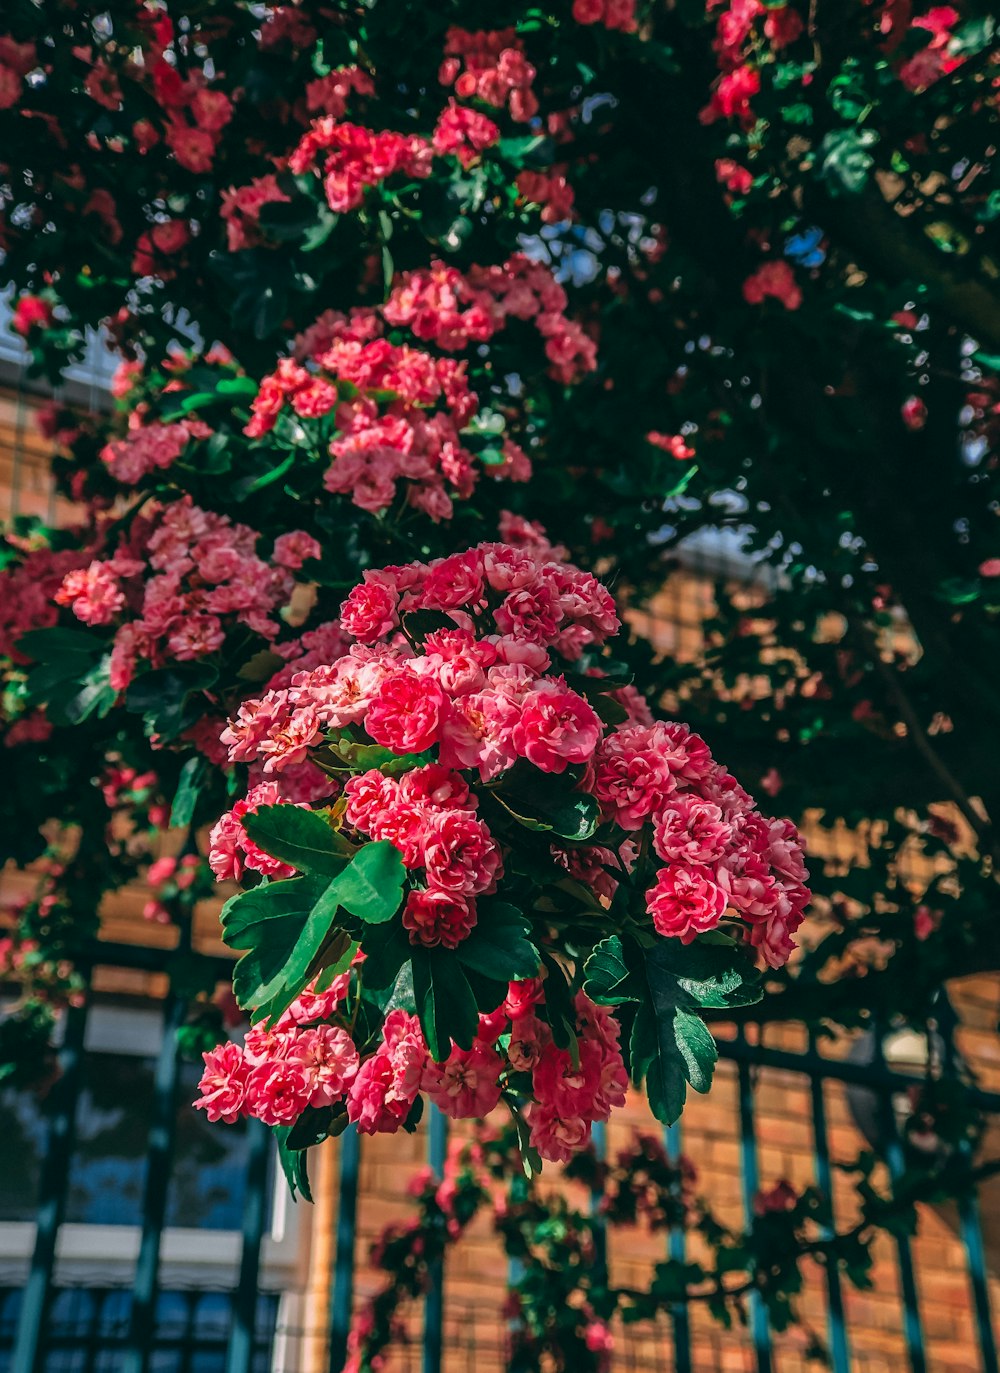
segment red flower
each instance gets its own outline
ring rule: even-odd
[[[13,313],[11,324],[14,331],[26,337],[36,328],[47,328],[53,323],[53,311],[51,305],[41,297],[28,294],[20,297]]]

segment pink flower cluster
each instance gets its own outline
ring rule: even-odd
[[[467,499],[477,484],[477,460],[462,442],[461,431],[477,414],[479,401],[467,382],[465,363],[384,338],[384,329],[409,327],[416,338],[452,353],[489,340],[512,320],[531,320],[542,337],[552,374],[569,384],[596,367],[596,347],[578,324],[566,316],[567,296],[548,268],[518,253],[499,268],[472,268],[467,276],[440,262],[400,277],[383,307],[355,309],[349,317],[329,310],[298,340],[297,361],[283,358],[274,373],[262,380],[245,433],[255,439],[271,431],[286,406],[302,419],[316,419],[333,412],[337,430],[329,449],[334,462],[324,478],[328,491],[350,495],[355,504],[374,513],[390,506],[404,482],[407,501],[437,521],[451,517],[453,498]],[[489,471],[494,477],[525,481],[532,471],[527,456],[513,439],[504,435]]]
[[[15,107],[21,99],[24,86],[24,77],[39,64],[34,42],[17,43],[10,34],[0,35],[0,109],[9,109]]]
[[[577,321],[567,318],[568,295],[547,266],[518,253],[499,266],[471,268],[467,275],[439,261],[432,262],[429,268],[405,273],[395,284],[381,314],[390,325],[409,327],[419,340],[432,341],[445,351],[458,351],[488,340],[505,327],[511,319],[532,321],[545,341],[545,350],[554,376],[569,385],[596,368],[596,347]]]
[[[761,304],[768,297],[778,300],[787,310],[797,310],[802,305],[803,295],[791,267],[785,260],[775,259],[764,263],[744,281],[742,291],[745,300],[751,304]]]
[[[565,1163],[589,1142],[593,1120],[607,1120],[613,1108],[625,1106],[628,1078],[620,1048],[620,1027],[613,1015],[580,992],[575,997],[578,1061],[575,1065],[569,1051],[555,1045],[549,1025],[538,1017],[535,1009],[544,996],[544,984],[531,981],[512,984],[504,1007],[511,1021],[508,1057],[515,1071],[530,1071],[534,1099],[525,1116],[530,1127],[530,1141],[544,1159]]]
[[[927,31],[931,36],[929,42],[918,52],[899,66],[899,79],[908,90],[918,92],[930,87],[943,76],[960,67],[965,60],[964,56],[950,52],[954,29],[962,17],[956,7],[946,6],[932,6],[924,15],[913,18],[910,28]]]
[[[187,67],[185,76],[176,64],[168,61],[161,51],[157,61],[151,62],[155,98],[166,116],[165,142],[178,164],[198,176],[211,171],[223,130],[233,117],[233,103],[224,91],[210,88],[208,77],[203,69]]]
[[[572,219],[575,201],[575,193],[567,178],[568,164],[555,164],[546,172],[527,170],[520,172],[516,179],[517,189],[526,201],[542,206],[541,220],[546,224],[557,224]]]
[[[410,770],[398,781],[373,770],[351,777],[345,785],[346,819],[355,829],[375,840],[388,840],[396,847],[412,877],[423,882],[409,891],[401,919],[412,944],[455,948],[477,924],[476,896],[494,890],[502,869],[501,852],[486,824],[475,815],[478,801],[461,775],[438,763]],[[405,722],[395,720],[392,686],[408,680],[401,676],[387,679],[369,711],[369,733],[382,743],[393,739],[398,752],[407,752],[415,728],[427,727],[436,713],[436,702],[427,709],[412,701]]]
[[[464,169],[472,166],[482,152],[500,139],[500,129],[494,122],[482,113],[460,105],[452,98],[439,116],[432,135],[432,145],[436,154],[456,156]]]
[[[550,1027],[538,1012],[544,1000],[544,984],[536,980],[511,983],[505,1000],[492,1014],[480,1016],[479,1032],[469,1049],[453,1045],[447,1057],[439,1063],[430,1058],[417,1017],[398,1007],[388,1013],[375,1051],[362,1062],[347,1030],[328,1021],[337,1017],[351,974],[341,974],[325,992],[305,991],[273,1027],[251,1029],[242,1048],[229,1041],[204,1054],[205,1067],[196,1104],[212,1119],[231,1123],[244,1114],[274,1125],[292,1124],[307,1106],[329,1106],[344,1098],[348,1117],[362,1133],[395,1133],[407,1118],[421,1091],[452,1119],[482,1118],[496,1107],[509,1072],[531,1073],[533,1101],[526,1111],[532,1143],[546,1159],[565,1162],[588,1142],[593,1120],[607,1120],[612,1109],[625,1104],[628,1079],[619,1045],[620,1029],[612,1014],[579,992],[575,1000],[579,1061],[555,1044]],[[501,1036],[508,1040],[506,1051],[498,1047]]]
[[[248,184],[223,190],[221,200],[220,215],[226,226],[228,250],[234,252],[259,245],[263,237],[259,231],[260,211],[266,204],[288,202],[289,198],[281,189],[274,173],[269,173],[255,178]]]
[[[635,0],[573,0],[572,13],[574,20],[583,25],[601,24],[608,29],[630,33],[635,31],[638,26],[635,14]]]
[[[295,873],[294,868],[270,856],[250,839],[242,822],[244,815],[262,806],[270,806],[290,799],[276,780],[267,780],[257,784],[228,812],[224,814],[212,829],[209,842],[209,864],[217,880],[239,881],[245,870],[252,870],[274,878],[290,877]]]
[[[175,918],[170,908],[181,892],[189,891],[197,881],[203,861],[198,854],[187,854],[178,859],[173,856],[165,855],[155,860],[147,870],[146,881],[152,893],[144,904],[142,912],[144,918],[155,923],[168,924]]]
[[[187,220],[175,218],[159,222],[148,232],[140,235],[136,242],[130,270],[137,277],[154,276],[163,281],[171,280],[175,274],[176,260],[191,241],[191,227]]]
[[[147,660],[155,667],[173,660],[188,661],[219,651],[229,629],[238,623],[269,640],[280,632],[273,612],[288,602],[294,583],[292,572],[279,561],[284,545],[269,564],[255,554],[258,535],[250,528],[194,505],[190,495],[165,507],[151,506],[150,512],[133,520],[129,531],[110,558],[92,561],[87,567],[67,573],[54,597],[57,604],[69,606],[78,619],[88,624],[109,624],[126,609],[130,612],[117,630],[111,661],[111,685],[120,692],[131,683],[138,660]],[[307,540],[314,553],[320,551],[309,536],[297,533],[285,539]]]
[[[490,340],[513,320],[532,321],[543,339],[552,375],[569,385],[596,368],[596,346],[577,321],[566,317],[567,295],[548,267],[517,253],[500,266],[474,266],[465,274],[437,260],[427,268],[404,273],[397,279],[384,307],[354,309],[349,317],[329,310],[296,340],[296,355],[301,361],[318,360],[337,338],[365,342],[381,336],[387,323],[392,328],[408,327],[420,342],[432,342],[445,352],[457,352]]]
[[[494,777],[521,757],[546,772],[562,773],[570,764],[584,764],[592,757],[603,726],[590,704],[559,676],[545,675],[552,662],[550,649],[573,661],[589,646],[603,644],[620,627],[610,595],[593,577],[563,563],[543,560],[503,544],[484,544],[461,555],[369,573],[344,602],[340,627],[361,641],[336,662],[294,676],[290,687],[244,703],[222,737],[235,761],[261,760],[268,776],[304,759],[327,731],[363,725],[370,738],[399,754],[418,753],[436,745],[445,768],[475,768],[483,781]],[[395,632],[403,615],[417,610],[442,612],[454,626],[426,635],[420,654]]]
[[[607,1120],[612,1109],[624,1105],[628,1081],[619,1045],[620,1028],[612,1015],[579,992],[576,997],[579,1061],[575,1067],[568,1051],[555,1046],[549,1025],[535,1013],[545,995],[541,981],[510,983],[507,999],[491,1015],[481,1016],[478,1035],[468,1050],[454,1044],[447,1058],[438,1064],[428,1057],[417,1019],[398,1009],[387,1017],[379,1050],[364,1063],[348,1096],[347,1111],[363,1133],[394,1132],[406,1117],[420,1090],[445,1114],[454,1120],[487,1116],[499,1102],[508,1072],[530,1072],[534,1099],[527,1112],[532,1142],[544,1159],[565,1162],[588,1142],[593,1120]],[[510,1035],[506,1052],[499,1048],[500,1037]]]
[[[310,82],[306,87],[306,106],[310,113],[320,113],[340,120],[346,111],[348,101],[352,95],[373,95],[375,91],[374,83],[369,73],[356,66],[344,66]]]
[[[53,308],[50,302],[41,296],[26,293],[19,296],[11,318],[11,328],[22,337],[27,338],[37,329],[47,329],[53,322]]]
[[[645,436],[647,442],[667,453],[679,461],[686,461],[696,456],[695,450],[689,446],[682,435],[668,435],[658,431],[649,431]]]
[[[29,631],[55,626],[59,614],[55,597],[65,578],[88,561],[88,554],[78,548],[57,550],[43,546],[39,547],[13,534],[8,534],[0,545],[5,553],[13,549],[22,556],[9,562],[0,573],[3,594],[0,598],[0,656],[12,658],[17,664],[26,661],[16,650],[16,643]]]
[[[751,127],[755,117],[749,102],[760,90],[761,80],[759,70],[753,63],[755,44],[762,40],[775,52],[795,42],[804,33],[805,25],[802,16],[794,6],[765,4],[762,0],[726,0],[716,21],[716,34],[713,47],[721,74],[715,86],[709,103],[701,113],[702,122],[709,123],[719,118],[737,119],[745,127]],[[761,34],[756,33],[755,25],[761,20]]]
[[[131,426],[126,437],[109,441],[102,450],[100,456],[112,476],[124,485],[134,486],[150,473],[168,468],[180,457],[190,439],[208,438],[212,431],[200,420],[184,420],[168,424],[156,422]]]
[[[768,820],[757,811],[752,799],[726,770],[713,760],[705,742],[682,724],[657,722],[651,725],[626,724],[600,742],[595,758],[594,789],[604,815],[629,832],[652,823],[654,851],[665,865],[658,871],[656,884],[647,892],[647,906],[657,932],[689,943],[699,934],[716,928],[730,910],[747,923],[749,941],[772,968],[785,964],[793,948],[791,936],[801,923],[809,896],[801,840],[790,820]]]
[[[345,322],[327,348],[316,356],[313,371],[290,359],[283,359],[274,373],[262,381],[245,433],[258,438],[272,429],[285,405],[303,418],[314,419],[335,410],[337,432],[328,449],[334,461],[323,478],[327,491],[350,495],[354,504],[373,513],[390,507],[404,482],[407,502],[437,521],[452,516],[452,496],[468,499],[477,481],[476,461],[460,440],[460,431],[476,412],[477,401],[466,380],[463,364],[380,338],[365,341]],[[510,444],[507,463],[495,470],[500,474],[525,480],[531,467],[516,445]]]
[[[241,1116],[255,1117],[270,1126],[291,1125],[307,1107],[324,1107],[339,1101],[356,1080],[359,1069],[359,1054],[348,1032],[340,1026],[321,1023],[334,1013],[346,993],[349,974],[342,974],[323,992],[305,991],[272,1027],[250,1029],[242,1047],[228,1040],[203,1055],[205,1067],[199,1086],[201,1094],[194,1105],[205,1110],[209,1120],[233,1123]]]
[[[513,28],[471,32],[452,26],[446,31],[444,59],[439,70],[439,79],[442,85],[453,87],[458,98],[465,100],[477,99],[496,108],[507,108],[512,119],[523,124],[531,120],[538,110],[538,102],[531,88],[536,75],[535,68],[525,59],[523,43]]]
[[[294,174],[301,175],[317,168],[321,174],[327,205],[338,214],[355,209],[362,204],[366,191],[396,175],[421,178],[429,176],[432,168],[433,150],[430,144],[419,135],[405,135],[391,131],[377,132],[363,126],[325,115],[313,121],[289,157],[288,168]]]

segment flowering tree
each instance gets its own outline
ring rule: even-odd
[[[593,0],[536,7],[227,6],[172,16],[156,5],[54,6],[47,29],[25,0],[0,39],[0,132],[5,150],[4,274],[19,290],[14,318],[39,370],[54,375],[100,321],[123,354],[112,420],[46,414],[62,452],[56,472],[81,512],[75,530],[16,529],[8,539],[2,630],[11,764],[27,784],[5,831],[19,861],[46,852],[45,892],[21,912],[8,956],[38,998],[77,994],[100,893],[152,856],[148,837],[169,822],[192,835],[184,856],[154,863],[152,916],[185,922],[207,873],[247,885],[224,910],[239,1000],[257,1022],[246,1044],[210,1050],[201,1103],[215,1116],[257,1115],[280,1130],[294,1176],[302,1150],[352,1120],[371,1130],[413,1126],[423,1091],[454,1115],[477,1115],[505,1099],[528,1157],[565,1158],[620,1099],[629,1074],[665,1121],[709,1081],[715,1050],[704,1021],[769,995],[755,1014],[853,1017],[876,1001],[920,1019],[943,973],[994,966],[991,783],[978,725],[998,708],[986,665],[995,632],[992,464],[996,405],[994,24],[985,9],[851,3],[830,17],[794,4],[654,4]],[[775,592],[750,618],[721,591],[712,655],[690,673],[617,636],[618,616],[595,571],[634,604],[659,583],[682,536],[722,525],[777,571]],[[767,820],[690,727],[664,717],[681,713],[788,807],[875,825],[867,869],[819,877],[836,925],[789,977],[782,972],[809,893],[794,826]],[[931,892],[902,884],[899,861],[916,847],[935,862]],[[842,993],[874,935],[888,970]],[[8,1037],[34,1043],[45,1024],[30,1001]],[[89,790],[98,778],[112,815],[95,811]]]

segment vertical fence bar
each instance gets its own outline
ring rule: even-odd
[[[603,1196],[603,1186],[592,1190],[590,1198],[590,1214],[594,1224],[595,1256],[595,1266],[601,1285],[606,1285],[608,1280],[607,1243],[607,1229],[605,1219],[600,1209]],[[602,1121],[594,1121],[592,1128],[592,1137],[594,1152],[599,1165],[603,1165],[607,1155],[607,1132],[606,1123]]]
[[[232,1302],[232,1320],[226,1358],[226,1373],[250,1373],[254,1351],[261,1248],[264,1234],[267,1197],[268,1168],[270,1155],[268,1130],[259,1120],[250,1120],[248,1124],[248,1155],[246,1193],[243,1218],[241,1259],[238,1286]]]
[[[330,1312],[330,1373],[339,1373],[346,1359],[353,1304],[360,1137],[352,1123],[339,1138],[339,1185],[334,1278]]]
[[[754,1223],[754,1200],[759,1188],[758,1160],[754,1127],[754,1101],[750,1063],[741,1055],[738,1065],[742,1191],[745,1222],[749,1226]],[[752,1291],[749,1299],[750,1327],[756,1358],[758,1373],[772,1373],[772,1354],[770,1330],[766,1311],[758,1291]],[[743,1040],[743,1029],[737,1032]]]
[[[678,1303],[673,1308],[671,1314],[673,1329],[674,1355],[676,1373],[692,1373],[689,1309],[686,1303]],[[682,1155],[682,1126],[679,1120],[664,1131],[664,1142],[669,1162],[676,1168],[680,1167]],[[683,1224],[671,1226],[668,1245],[668,1255],[672,1261],[684,1264],[686,1258],[686,1240]]]
[[[908,1237],[902,1234],[896,1237],[897,1253],[904,1307],[904,1333],[911,1373],[927,1373],[926,1353],[920,1316],[912,1255]],[[905,1172],[905,1161],[897,1127],[891,1093],[883,1087],[878,1091],[878,1124],[884,1143],[884,1157],[893,1183]],[[873,1022],[873,1065],[880,1070],[885,1069],[882,1029],[878,1022]]]
[[[817,1051],[815,1037],[810,1036],[810,1086],[813,1126],[815,1171],[818,1187],[827,1196],[831,1210],[831,1225],[823,1230],[823,1238],[829,1238],[834,1232],[832,1173],[831,1167],[824,1093],[824,1063]],[[832,1373],[850,1373],[850,1360],[844,1314],[843,1294],[839,1270],[835,1263],[827,1263],[826,1270],[828,1313],[827,1323]]]
[[[966,1252],[967,1265],[980,1346],[982,1373],[1000,1373],[996,1340],[993,1327],[986,1261],[981,1224],[978,1190],[973,1189],[958,1198],[960,1232]],[[954,1034],[959,1019],[944,991],[938,996],[935,1008],[938,1028],[942,1039],[945,1070],[953,1077],[961,1077],[964,1068],[955,1047]],[[963,1141],[961,1152],[964,1162],[971,1167],[971,1145]]]
[[[425,1302],[422,1373],[440,1373],[443,1347],[444,1279],[443,1262],[439,1260],[430,1265],[429,1286]],[[428,1162],[436,1177],[442,1176],[446,1158],[448,1133],[447,1119],[437,1107],[431,1104],[428,1127]]]
[[[155,1329],[155,1311],[159,1286],[160,1251],[173,1157],[179,1074],[179,1057],[177,1049],[177,1033],[184,1021],[186,1006],[184,999],[171,993],[165,1006],[163,1036],[154,1077],[154,1102],[148,1142],[147,1164],[143,1200],[143,1223],[135,1275],[128,1330],[122,1363],[122,1373],[147,1373]]]
[[[43,1334],[51,1298],[58,1234],[65,1212],[75,1132],[76,1110],[82,1083],[85,1036],[88,1008],[86,1004],[68,1009],[64,1041],[60,1054],[61,1076],[51,1091],[53,1105],[49,1123],[45,1157],[42,1164],[34,1248],[21,1304],[10,1369],[25,1373],[40,1373],[44,1361]]]
[[[969,1275],[977,1324],[983,1373],[1000,1373],[996,1343],[992,1322],[985,1253],[981,1228],[978,1195],[970,1191],[959,1199],[959,1213],[961,1234],[966,1250]]]

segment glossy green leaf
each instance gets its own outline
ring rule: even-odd
[[[208,762],[202,755],[196,754],[187,760],[181,770],[171,809],[170,822],[171,827],[183,828],[191,825],[198,797],[208,775]]]
[[[537,975],[539,964],[539,953],[531,938],[531,927],[529,919],[514,907],[500,901],[480,899],[478,903],[478,917],[476,926],[455,952],[462,963],[489,978],[502,981],[520,980]]]
[[[380,924],[392,919],[401,904],[405,870],[400,854],[388,840],[365,844],[330,883],[324,894],[324,901],[334,901],[366,924]]]
[[[597,945],[586,961],[584,991],[595,1002],[602,1005],[615,1005],[627,1001],[639,1001],[642,996],[641,985],[626,964],[622,942],[618,935],[612,935]]]
[[[599,824],[599,807],[595,796],[573,790],[573,779],[567,774],[546,774],[525,762],[520,762],[504,774],[500,783],[491,793],[494,799],[520,824],[529,830],[551,832],[565,838],[581,841],[591,837]]]
[[[431,949],[420,947],[413,949],[412,959],[414,996],[421,1025],[430,1052],[435,1061],[442,1061],[449,1055],[452,1040],[462,1048],[470,1048],[478,1031],[479,1013],[474,995],[460,963],[454,952],[436,948]]]
[[[270,855],[300,871],[317,875],[336,876],[356,851],[353,845],[332,828],[328,820],[319,814],[294,805],[265,805],[247,813],[242,822],[249,837]]]
[[[284,1175],[288,1183],[293,1200],[297,1200],[297,1194],[310,1203],[313,1200],[308,1177],[307,1164],[307,1151],[303,1148],[293,1148],[287,1143],[294,1127],[282,1126],[274,1128],[274,1133],[277,1139],[279,1161]]]

